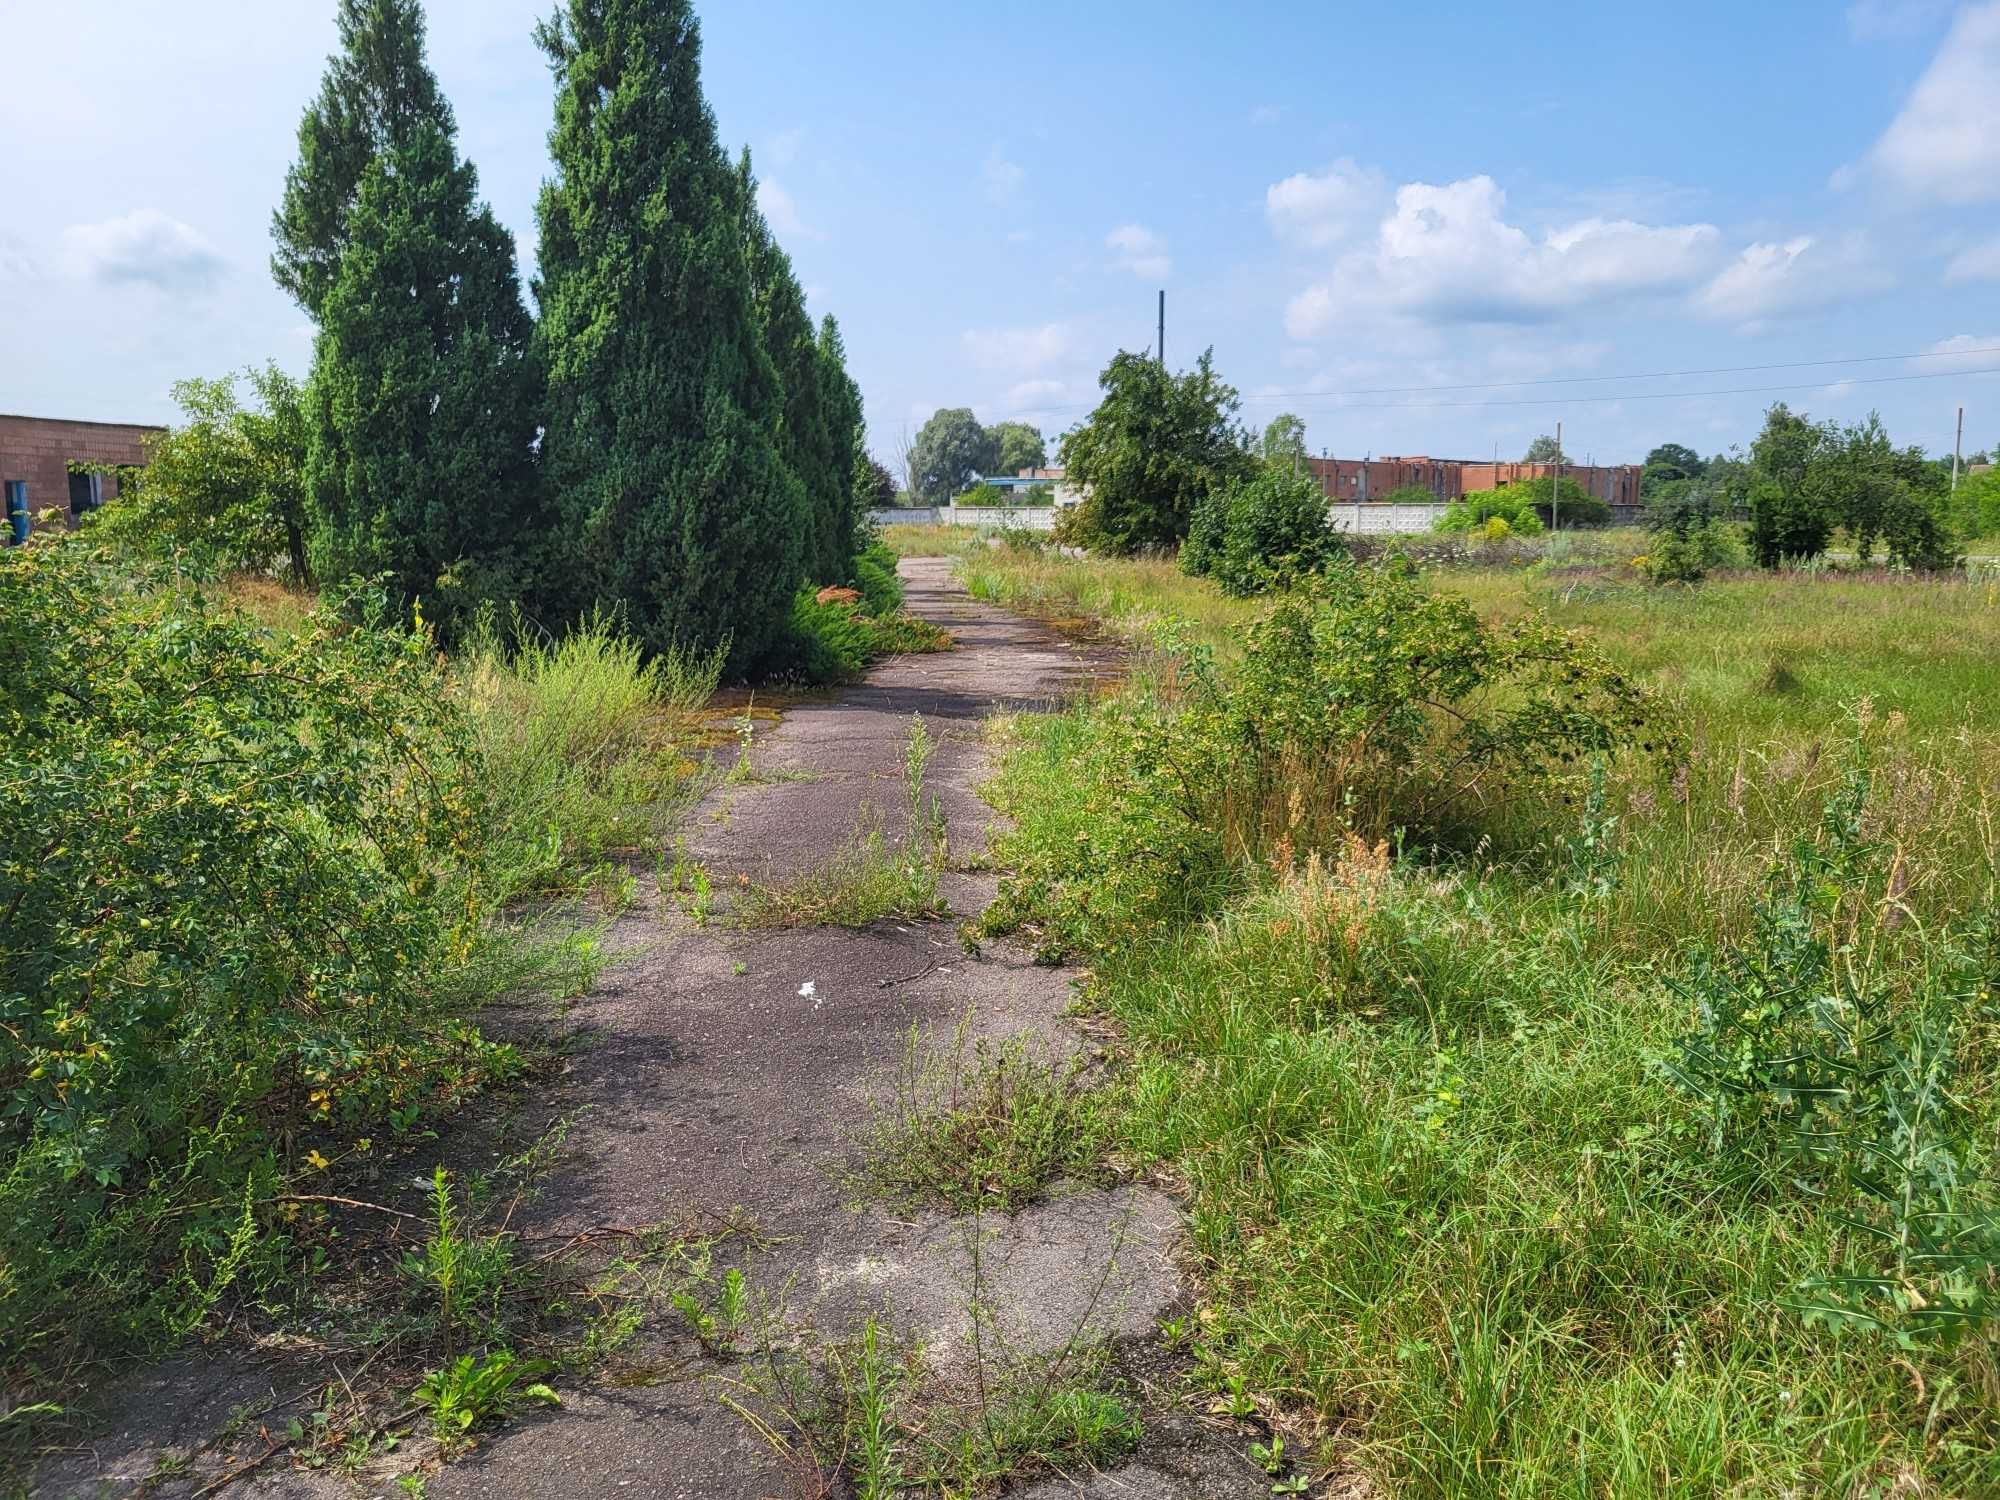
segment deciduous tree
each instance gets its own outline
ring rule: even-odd
[[[921,427],[912,445],[910,459],[912,489],[926,504],[944,504],[960,491],[971,476],[992,473],[999,464],[999,447],[992,433],[980,425],[970,408],[940,409]]]
[[[1041,468],[1047,466],[1047,449],[1043,436],[1034,426],[1024,421],[1003,421],[989,429],[997,447],[997,469],[1002,474],[1013,475],[1026,468]]]
[[[1240,404],[1237,392],[1214,372],[1211,350],[1203,353],[1194,369],[1175,376],[1150,356],[1120,351],[1099,378],[1103,398],[1088,418],[1063,438],[1060,456],[1070,484],[1084,488],[1086,497],[1062,517],[1065,537],[1094,551],[1125,554],[1144,549],[1176,546],[1187,535],[1194,506],[1214,488],[1249,474],[1257,463],[1235,418]]]

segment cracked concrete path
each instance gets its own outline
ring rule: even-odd
[[[893,1079],[913,1033],[947,1039],[969,1014],[971,1033],[1073,1052],[1088,1042],[1066,1019],[1069,977],[1004,944],[969,957],[955,927],[991,898],[993,877],[961,871],[946,878],[951,920],[766,931],[696,924],[649,879],[609,939],[621,956],[569,1014],[575,1040],[546,1114],[582,1109],[543,1196],[514,1227],[542,1234],[745,1211],[762,1235],[735,1263],[785,1318],[841,1334],[870,1314],[927,1345],[944,1380],[967,1359],[967,1221],[852,1204],[840,1178],[868,1116],[866,1099]],[[941,558],[904,562],[909,608],[954,632],[956,651],[889,660],[840,696],[793,705],[753,742],[754,778],[720,786],[690,817],[683,836],[720,893],[805,870],[876,823],[892,838],[903,824],[903,755],[914,714],[940,742],[929,775],[947,816],[955,864],[982,852],[992,814],[975,790],[989,767],[982,720],[997,710],[1048,707],[1108,672],[1103,653],[964,595]],[[1158,1319],[1186,1301],[1174,1260],[1180,1231],[1176,1205],[1148,1186],[1063,1191],[1011,1218],[985,1215],[983,1278],[1004,1334],[1021,1350],[1057,1350],[1082,1326],[1108,1345],[1145,1405],[1146,1438],[1129,1463],[1110,1474],[1039,1480],[1019,1493],[1219,1499],[1268,1491],[1235,1439],[1184,1408],[1155,1336]],[[772,1453],[718,1397],[731,1368],[661,1334],[662,1374],[648,1383],[585,1382],[556,1410],[517,1417],[428,1478],[429,1497],[673,1497],[758,1500],[800,1493]],[[125,1394],[126,1426],[42,1473],[37,1496],[125,1494],[166,1447],[192,1448],[211,1439],[230,1408],[255,1397],[270,1381],[225,1357],[203,1356],[150,1372]],[[394,1461],[359,1484],[271,1466],[234,1483],[226,1496],[393,1494]],[[198,1472],[149,1492],[190,1495],[215,1476]]]

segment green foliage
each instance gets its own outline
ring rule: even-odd
[[[171,558],[179,569],[203,579],[233,571],[274,572],[284,568],[295,585],[307,582],[305,480],[306,426],[299,385],[273,365],[245,372],[258,404],[246,408],[237,397],[237,376],[180,381],[173,390],[184,421],[148,442],[146,467],[123,474],[119,495],[86,518],[93,535],[139,557]]]
[[[1010,504],[1010,492],[993,485],[981,482],[952,497],[952,505],[972,508],[1000,508]]]
[[[520,300],[513,238],[476,198],[477,174],[458,158],[447,124],[400,131],[397,143],[362,170],[345,223],[342,253],[317,309],[321,325],[306,402],[309,436],[306,478],[313,514],[310,556],[321,579],[385,575],[398,606],[416,608],[449,639],[464,633],[481,603],[516,599],[533,579],[541,519],[533,448],[539,421],[539,382],[528,357],[532,323]]]
[[[275,638],[195,592],[131,592],[77,547],[16,553],[0,569],[0,730],[13,756],[0,826],[0,1178],[0,1329],[12,1359],[39,1364],[67,1340],[156,1343],[197,1319],[243,1265],[286,1148],[300,1131],[348,1129],[405,1100],[446,1068],[477,1072],[489,1049],[453,1018],[451,980],[475,943],[479,900],[446,887],[476,857],[482,805],[467,729],[446,695],[428,639],[317,613],[299,635]],[[64,1293],[77,1276],[94,1286],[81,1301]]]
[[[1981,473],[1964,475],[1950,501],[1950,512],[1955,531],[1962,538],[2000,536],[2000,469],[1989,469]]]
[[[1310,475],[1266,464],[1250,477],[1211,489],[1196,502],[1187,539],[1180,552],[1181,568],[1192,576],[1212,576],[1225,593],[1239,598],[1259,594],[1317,572],[1346,555],[1345,546],[1328,519],[1328,502],[1317,480]]]
[[[1667,525],[1655,532],[1646,557],[1645,573],[1654,583],[1697,582],[1713,570],[1745,567],[1750,559],[1739,528],[1718,518],[1697,524],[1690,519],[1680,526]]]
[[[1543,434],[1533,439],[1523,455],[1523,462],[1551,464],[1559,461],[1568,464],[1573,462],[1568,455],[1561,451],[1554,436]]]
[[[1259,441],[1258,453],[1265,463],[1283,469],[1295,471],[1304,469],[1306,428],[1304,421],[1295,414],[1287,412],[1274,417],[1266,426]]]
[[[619,608],[646,648],[728,646],[733,667],[764,659],[784,638],[806,570],[811,504],[778,447],[777,427],[785,396],[764,346],[743,235],[740,178],[723,155],[700,83],[698,26],[687,0],[639,8],[616,0],[569,0],[536,32],[557,80],[552,172],[539,200],[540,260],[538,347],[549,384],[544,453],[565,554],[556,592],[563,613],[574,619],[598,601]]]
[[[870,635],[866,625],[851,604],[838,600],[819,601],[816,590],[807,585],[794,596],[788,642],[781,656],[805,682],[822,685],[843,682],[860,674],[870,660]]]
[[[999,461],[999,444],[993,432],[981,426],[970,408],[940,409],[921,426],[910,451],[911,482],[916,496],[927,505],[944,505],[963,488],[969,477],[996,472]]]
[[[891,615],[903,604],[904,590],[898,571],[896,555],[881,539],[871,536],[865,548],[856,554],[847,584],[861,593],[864,607],[868,614],[879,617]]]
[[[414,1392],[415,1402],[430,1413],[434,1435],[447,1446],[462,1442],[474,1426],[504,1416],[508,1410],[526,1400],[560,1404],[556,1392],[538,1378],[554,1368],[548,1361],[520,1359],[508,1349],[497,1349],[478,1357],[468,1354],[426,1374]]]
[[[993,426],[989,431],[996,448],[995,466],[998,473],[1009,476],[1016,475],[1023,469],[1047,467],[1047,447],[1041,434],[1032,424],[1022,421],[1004,421]]]
[[[1212,490],[1249,475],[1256,466],[1234,417],[1240,406],[1237,392],[1214,373],[1212,351],[1205,351],[1193,370],[1173,376],[1156,359],[1127,352],[1117,354],[1098,379],[1104,396],[1087,419],[1063,437],[1060,456],[1070,484],[1085,491],[1083,500],[1060,516],[1060,539],[1096,552],[1124,555],[1147,549],[1176,547],[1186,536],[1196,504]]]
[[[1434,524],[1433,530],[1444,533],[1483,533],[1495,519],[1502,522],[1511,534],[1539,535],[1544,528],[1525,486],[1511,485],[1496,490],[1471,492],[1449,506]]]
[[[1485,624],[1460,596],[1430,592],[1405,568],[1340,568],[1284,596],[1249,627],[1241,658],[1227,675],[1217,673],[1207,651],[1162,641],[1173,649],[1183,698],[1171,706],[1121,700],[1051,721],[1047,744],[1061,747],[1034,769],[1065,784],[1053,807],[1034,806],[1002,784],[1000,806],[1018,822],[1000,848],[1013,870],[985,920],[990,931],[1033,928],[1044,952],[1107,951],[1158,924],[1203,913],[1229,889],[1235,869],[1279,851],[1336,850],[1349,838],[1442,838],[1492,824],[1511,802],[1558,789],[1590,755],[1671,742],[1651,697],[1610,666],[1596,646],[1533,617],[1503,626]]]
[[[890,507],[896,503],[898,488],[895,478],[888,469],[864,450],[857,448],[853,472],[852,486],[858,527],[868,526],[866,510]]]
[[[694,716],[714,692],[722,667],[722,653],[670,651],[649,657],[606,616],[588,618],[558,642],[529,632],[510,654],[490,624],[475,630],[455,660],[454,687],[471,716],[488,785],[484,824],[485,860],[490,899],[503,903],[525,894],[575,890],[608,856],[650,843],[700,786],[683,746],[696,735]]]
[[[1808,1321],[1883,1334],[1907,1349],[1932,1338],[1954,1343],[2000,1317],[2000,1201],[1971,1169],[1981,1150],[1954,1083],[1953,1063],[1992,984],[1993,912],[1959,935],[1938,934],[1913,953],[1895,936],[1908,917],[1897,875],[1863,827],[1872,778],[1858,747],[1843,784],[1827,802],[1817,837],[1799,837],[1771,877],[1747,946],[1698,956],[1676,992],[1696,1008],[1697,1023],[1665,1064],[1670,1076],[1702,1104],[1712,1148],[1761,1160],[1828,1200],[1851,1231],[1846,1256],[1834,1272],[1809,1276],[1790,1300]]]
[[[1955,565],[1956,555],[1940,517],[1948,511],[1947,474],[1915,448],[1894,449],[1877,415],[1844,427],[1830,421],[1816,425],[1779,402],[1770,409],[1751,455],[1752,549],[1761,567],[1814,559],[1824,551],[1836,528],[1844,528],[1861,562],[1868,562],[1878,541],[1886,541],[1891,561],[1931,572]]]
[[[1394,488],[1378,498],[1381,503],[1392,505],[1432,505],[1438,502],[1439,496],[1423,485],[1411,484]]]
[[[804,493],[806,505],[805,572],[809,579],[832,580],[843,576],[850,562],[854,510],[852,488],[859,406],[844,369],[836,330],[828,319],[826,350],[807,312],[804,295],[788,258],[756,203],[756,184],[747,147],[738,162],[736,192],[757,327],[782,400],[776,428],[779,454]]]
[[[1650,504],[1664,485],[1703,478],[1708,466],[1693,449],[1672,442],[1659,445],[1647,454],[1642,470],[1641,497]]]
[[[1522,499],[1530,506],[1543,527],[1566,527],[1601,525],[1609,522],[1612,513],[1607,503],[1590,494],[1578,483],[1566,475],[1559,479],[1550,475],[1514,481],[1505,488],[1520,491]]]
[[[1057,1178],[1087,1178],[1099,1173],[1109,1141],[1109,1111],[1093,1085],[1084,1059],[1051,1060],[1030,1052],[1021,1038],[995,1047],[983,1041],[968,1045],[967,1026],[961,1025],[950,1051],[927,1050],[913,1027],[901,1070],[887,1098],[871,1098],[869,1124],[862,1143],[865,1161],[855,1187],[913,1205],[942,1204],[964,1214],[990,1208],[1011,1214],[1042,1195]]]
[[[420,0],[339,0],[335,18],[339,45],[329,62],[317,99],[306,109],[298,134],[298,158],[287,172],[283,200],[273,216],[274,278],[317,322],[338,278],[351,233],[350,218],[368,171],[382,157],[402,151],[428,132],[450,139],[456,132],[452,112],[425,60],[425,20]]]

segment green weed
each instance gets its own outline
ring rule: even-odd
[[[859,1190],[914,1203],[938,1202],[964,1213],[984,1206],[1011,1213],[1036,1198],[1058,1177],[1090,1178],[1101,1174],[1109,1137],[1107,1108],[1092,1088],[1083,1059],[1051,1062],[1031,1053],[1022,1038],[996,1046],[968,1043],[967,1019],[949,1050],[926,1050],[919,1031],[912,1028],[900,1073],[887,1098],[870,1098],[870,1120],[861,1143],[865,1164],[852,1185]]]

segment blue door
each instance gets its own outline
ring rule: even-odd
[[[26,481],[8,480],[5,484],[5,502],[6,516],[9,527],[8,545],[22,545],[29,539],[31,526]]]

